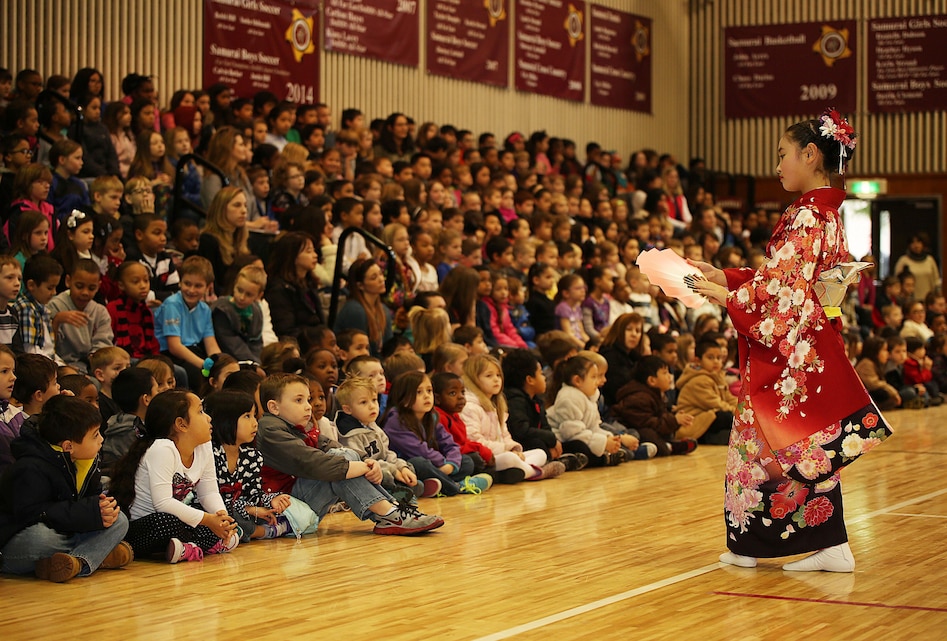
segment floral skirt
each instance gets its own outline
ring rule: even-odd
[[[815,551],[846,542],[847,536],[843,516],[840,473],[843,468],[882,442],[891,434],[891,430],[873,403],[846,418],[817,432],[801,441],[776,451],[770,450],[756,423],[743,423],[740,417],[752,417],[752,412],[737,411],[731,433],[726,470],[725,516],[727,528],[727,546],[733,553],[760,558],[786,556]]]

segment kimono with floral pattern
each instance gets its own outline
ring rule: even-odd
[[[727,310],[739,334],[741,385],[727,459],[725,511],[730,551],[747,556],[769,557],[799,554],[846,542],[839,474],[842,468],[884,440],[891,433],[848,360],[838,326],[827,318],[812,287],[821,272],[849,259],[838,209],[845,195],[841,189],[823,188],[805,193],[786,210],[774,230],[767,251],[768,260],[756,271],[748,269],[725,269],[729,290]]]

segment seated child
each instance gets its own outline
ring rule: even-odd
[[[148,406],[157,393],[158,386],[150,370],[138,367],[123,369],[115,378],[112,384],[113,399],[120,411],[109,418],[102,432],[104,440],[100,454],[100,466],[103,474],[110,476],[116,463],[130,450],[133,444],[145,434],[144,421]]]
[[[47,403],[37,428],[27,427],[13,445],[16,461],[0,480],[0,495],[10,498],[0,502],[0,551],[4,557],[3,571],[12,574],[35,573],[36,577],[56,582],[64,582],[76,576],[88,576],[100,568],[112,569],[125,566],[133,560],[132,548],[122,540],[128,529],[128,520],[114,499],[103,494],[96,459],[101,443],[99,431],[100,417],[96,408],[74,397],[56,396]]]
[[[16,358],[16,380],[13,385],[13,395],[22,405],[21,410],[25,420],[41,413],[46,402],[60,393],[60,388],[57,378],[57,367],[54,361],[40,354],[22,354]]]
[[[564,464],[555,461],[547,463],[547,456],[544,450],[536,448],[526,451],[511,436],[506,426],[507,414],[505,397],[503,393],[503,377],[499,363],[495,358],[485,355],[475,355],[466,361],[463,379],[466,389],[466,401],[461,416],[467,428],[468,438],[481,443],[489,448],[493,454],[496,470],[496,480],[502,483],[515,483],[524,479],[536,480],[555,477],[565,471]]]
[[[19,320],[12,305],[20,293],[21,285],[21,276],[22,270],[19,261],[13,256],[0,254],[0,344],[10,346],[15,353],[22,353],[24,349],[23,342],[20,330]]]
[[[78,259],[70,274],[66,275],[66,290],[52,298],[47,306],[56,336],[56,353],[65,364],[73,366],[82,373],[89,373],[88,358],[93,352],[113,344],[113,334],[109,314],[104,306],[93,300],[94,296],[100,285],[101,273],[95,262],[90,259]]]
[[[446,497],[460,493],[479,494],[492,487],[492,479],[486,474],[471,475],[474,470],[474,463],[470,457],[463,455],[452,437],[438,421],[438,413],[434,411],[434,395],[431,382],[426,374],[416,371],[402,373],[392,385],[390,408],[384,421],[384,430],[391,442],[391,448],[401,456],[406,457],[417,472],[417,479],[423,479],[425,494],[442,492]]]
[[[100,389],[98,402],[104,423],[107,423],[110,418],[122,410],[112,398],[112,384],[119,373],[130,366],[129,354],[119,347],[106,347],[96,351],[89,357],[90,367],[93,375],[98,382]]]
[[[326,413],[330,420],[334,420],[338,407],[335,397],[339,375],[338,361],[331,350],[322,348],[315,348],[306,355],[305,364],[305,373],[311,376],[320,383],[326,395]]]
[[[932,366],[933,362],[931,358],[927,356],[927,351],[923,340],[915,336],[907,336],[905,340],[907,355],[904,365],[904,377],[905,383],[919,389],[923,387],[930,406],[937,406],[943,403],[939,388],[933,380]]]
[[[261,384],[260,395],[265,411],[258,428],[259,447],[266,463],[263,469],[264,490],[269,492],[283,491],[307,503],[321,519],[339,499],[346,502],[358,518],[375,522],[374,533],[384,535],[411,535],[441,527],[445,523],[439,516],[423,514],[409,504],[393,505],[391,496],[379,486],[383,475],[381,467],[374,459],[361,460],[356,452],[344,448],[320,434],[317,441],[307,443],[307,427],[312,417],[308,382],[297,374],[272,374]]]
[[[352,328],[336,333],[336,339],[337,343],[338,359],[344,369],[351,360],[358,356],[365,355],[370,355],[370,343],[368,334],[362,330]]]
[[[540,360],[529,350],[520,349],[509,352],[503,360],[504,391],[507,401],[509,414],[507,425],[511,435],[525,450],[539,448],[545,451],[550,460],[558,460],[564,464],[567,471],[582,469],[589,463],[588,456],[583,452],[573,453],[563,451],[563,446],[549,424],[542,397],[546,392],[546,380]]]
[[[692,416],[683,412],[672,413],[667,407],[664,395],[671,387],[672,379],[667,363],[658,356],[645,356],[637,364],[631,381],[618,390],[612,411],[625,426],[636,429],[640,433],[642,441],[654,443],[658,447],[657,456],[667,456],[671,454],[686,454],[696,450],[697,442],[691,439],[676,439],[676,433],[679,428],[689,426],[693,420]]]
[[[436,347],[432,357],[432,371],[434,374],[444,372],[452,373],[460,377],[463,373],[463,367],[468,357],[467,350],[462,346],[455,343],[446,343]]]
[[[13,463],[13,458],[10,448],[12,441],[19,436],[21,427],[26,418],[20,407],[11,404],[12,393],[16,378],[15,372],[16,362],[16,357],[10,347],[4,344],[0,344],[0,474],[8,466]]]
[[[509,311],[511,320],[519,335],[525,342],[528,348],[535,348],[536,331],[530,322],[530,315],[525,306],[525,286],[517,279],[511,279],[508,281],[509,287]]]
[[[239,542],[235,521],[228,515],[218,489],[211,440],[211,424],[197,395],[181,390],[170,390],[155,397],[146,411],[144,436],[137,440],[114,468],[109,490],[129,515],[129,528],[126,538],[139,558],[162,553],[167,562],[200,561],[204,555],[230,552]]]
[[[257,265],[247,265],[240,270],[234,282],[232,295],[220,297],[214,302],[212,317],[215,335],[222,350],[240,361],[251,361],[257,364],[261,361],[263,318],[259,302],[262,298],[267,279],[265,270]]]
[[[60,390],[72,392],[74,396],[92,405],[98,409],[98,389],[90,378],[81,374],[69,374],[65,375],[59,375],[58,379],[60,386]]]
[[[124,349],[132,359],[136,360],[159,353],[160,347],[155,335],[153,314],[147,302],[151,289],[149,273],[147,267],[140,263],[132,261],[125,261],[117,268],[115,276],[121,295],[108,303],[106,307],[111,319],[115,346]]]
[[[614,434],[601,427],[601,418],[596,402],[599,379],[598,366],[591,360],[582,356],[575,356],[557,365],[551,392],[555,392],[555,402],[548,412],[549,423],[556,435],[562,442],[562,446],[565,451],[585,454],[591,467],[618,465],[625,460],[623,448],[634,452],[638,446],[637,439],[628,434],[620,435]]]
[[[27,260],[23,268],[23,290],[13,305],[19,324],[19,331],[23,344],[23,349],[28,353],[41,354],[49,358],[55,358],[55,344],[52,320],[46,306],[56,294],[56,289],[62,276],[63,269],[60,263],[46,254],[37,254]]]
[[[148,269],[151,282],[151,289],[157,301],[164,301],[170,296],[179,291],[181,275],[172,255],[166,250],[167,238],[167,223],[161,218],[152,214],[141,214],[134,219],[133,228],[135,242],[128,245],[128,260],[138,260]]]
[[[379,405],[379,415],[383,414],[387,406],[389,386],[382,363],[378,358],[367,355],[363,355],[355,358],[350,361],[346,370],[346,378],[351,376],[368,378],[374,384]]]
[[[489,447],[481,443],[467,439],[466,427],[460,414],[466,403],[464,385],[461,375],[447,371],[434,374],[431,378],[435,402],[435,409],[438,415],[439,424],[450,434],[454,441],[460,448],[461,454],[470,457],[474,464],[472,474],[479,474],[489,467],[494,468],[493,454]]]
[[[901,407],[908,409],[921,409],[929,405],[929,400],[926,388],[922,385],[912,385],[907,382],[904,374],[906,361],[908,356],[905,339],[898,335],[887,338],[887,346],[889,353],[889,357],[885,372],[885,378],[888,383],[897,390],[902,401]]]
[[[467,352],[469,356],[480,355],[485,355],[489,353],[489,348],[485,341],[483,331],[478,327],[464,325],[453,331],[453,342],[463,346]]]
[[[874,403],[883,411],[891,410],[901,406],[902,400],[898,389],[888,383],[884,375],[884,371],[889,359],[889,353],[886,340],[877,336],[867,336],[863,343],[860,358],[856,364],[855,370]]]
[[[151,372],[158,385],[158,393],[177,388],[177,383],[173,364],[169,358],[160,354],[141,359],[136,365],[136,367],[144,368]]]
[[[339,434],[335,425],[326,415],[328,403],[327,395],[318,379],[309,373],[304,371],[303,376],[307,381],[310,389],[310,400],[312,407],[311,427],[307,435],[307,443],[312,440],[312,447],[317,445],[320,434],[335,442],[339,442]],[[259,383],[255,394],[259,397]],[[262,407],[259,415],[262,415]]]
[[[181,265],[181,291],[170,296],[158,309],[155,315],[155,331],[162,353],[170,357],[172,362],[183,367],[187,373],[189,389],[198,390],[203,379],[201,371],[204,367],[205,359],[221,351],[217,343],[211,318],[212,314],[210,307],[203,300],[214,278],[212,265],[205,257],[191,256]]]
[[[441,483],[435,479],[419,479],[410,463],[402,458],[393,450],[389,448],[389,437],[375,422],[379,415],[376,384],[370,379],[352,375],[342,383],[335,394],[340,407],[335,422],[342,445],[357,452],[362,459],[372,458],[381,465],[383,476],[381,485],[401,503],[419,497],[429,498],[437,495],[441,490]]]
[[[214,456],[219,489],[228,511],[242,533],[240,542],[248,542],[252,539],[276,538],[292,531],[289,520],[282,513],[292,504],[288,494],[264,494],[262,488],[262,475],[263,459],[256,447],[257,419],[255,415],[255,402],[252,395],[234,389],[210,393],[204,400],[204,407],[213,425]]]
[[[680,428],[677,433],[678,438],[693,438],[702,443],[725,445],[729,442],[729,437],[733,422],[733,414],[736,410],[737,400],[730,392],[723,374],[725,352],[716,341],[701,340],[694,349],[700,364],[688,364],[677,382],[678,396],[678,410],[693,416],[693,421],[689,426]]]

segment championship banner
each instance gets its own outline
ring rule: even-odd
[[[220,82],[232,85],[235,96],[248,98],[261,91],[269,91],[282,99],[304,103],[317,102],[319,94],[319,58],[317,38],[318,0],[296,0],[292,3],[285,0],[204,0],[204,39],[203,78],[205,87]]]
[[[409,66],[417,67],[419,63],[419,21],[418,0],[324,0],[325,39],[324,44],[326,51],[349,54]]]
[[[501,87],[508,87],[509,35],[509,0],[427,0],[427,33],[426,37],[427,73]]]
[[[592,4],[590,8],[590,104],[647,113],[651,113],[652,87],[652,62],[651,49],[652,23],[650,19]]]
[[[726,118],[743,118],[806,115],[820,112],[827,106],[833,106],[841,112],[854,112],[856,107],[856,22],[852,20],[724,28],[724,80],[725,114]]]
[[[942,111],[947,103],[947,15],[868,20],[868,111],[875,113]]]
[[[585,81],[585,52],[586,2],[582,0],[518,0],[516,4],[515,33],[515,89],[577,101],[584,101]]]

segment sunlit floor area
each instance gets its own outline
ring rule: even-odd
[[[496,487],[483,495],[422,500],[421,509],[443,515],[446,526],[416,539],[371,535],[371,526],[346,513],[328,515],[315,536],[242,545],[231,554],[175,565],[145,560],[59,585],[28,578],[0,577],[0,627],[6,639],[172,639],[209,641],[243,639],[457,639],[829,639],[947,639],[947,500],[941,469],[947,461],[947,407],[890,413],[896,435],[843,473],[846,518],[857,565],[854,574],[788,573],[779,569],[784,560],[762,560],[755,570],[720,565],[716,558],[724,549],[723,476],[726,448],[703,446],[689,456],[630,463],[614,468],[573,472],[553,480]]]

